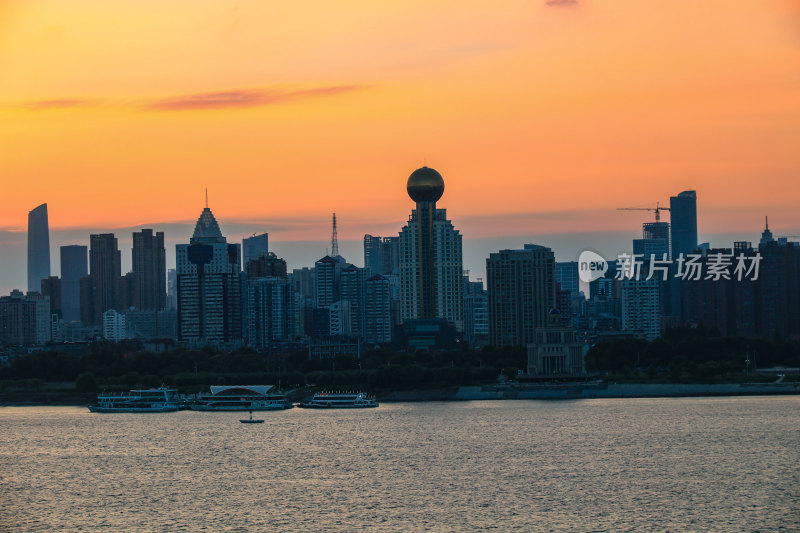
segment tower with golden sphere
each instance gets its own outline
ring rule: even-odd
[[[437,209],[436,202],[443,196],[444,182],[440,172],[425,166],[414,171],[408,179],[407,190],[410,197],[416,204],[406,225],[401,231],[399,241],[400,264],[401,316],[404,321],[418,319],[446,319],[452,322],[459,331],[463,331],[463,283],[462,238],[460,233],[447,218],[445,209]]]

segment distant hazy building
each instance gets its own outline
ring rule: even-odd
[[[126,333],[126,321],[125,316],[114,309],[109,309],[103,313],[103,337],[107,340],[114,342],[118,342],[127,338]]]
[[[373,236],[368,234],[364,236],[364,262],[365,268],[369,270],[371,274],[375,274],[390,275],[399,273],[399,237],[385,237]]]
[[[88,250],[86,246],[74,245],[60,247],[61,281],[61,307],[63,319],[68,322],[81,320],[81,302],[80,279],[88,275]]]
[[[313,268],[304,267],[300,269],[293,269],[290,278],[294,291],[298,293],[307,299],[315,299],[315,269]]]
[[[39,205],[28,213],[28,243],[27,260],[28,290],[39,292],[41,280],[50,277],[50,251],[47,203]]]
[[[178,340],[191,344],[202,344],[221,345],[241,341],[242,331],[242,293],[240,245],[227,243],[210,209],[206,206],[196,224],[190,244],[176,244],[176,260],[178,299]]]
[[[462,236],[446,216],[446,210],[435,208],[444,191],[443,177],[434,169],[423,167],[413,172],[407,181],[407,192],[416,205],[399,236],[399,254],[401,314],[403,321],[445,319],[453,323],[457,331],[463,331],[464,325],[463,308],[464,302],[463,291]]]
[[[104,311],[117,307],[117,291],[121,274],[121,257],[116,236],[110,234],[94,234],[90,236],[90,259],[89,263],[90,269],[89,276],[91,281],[92,315],[91,324],[102,326]]]
[[[160,310],[167,308],[166,271],[166,257],[163,232],[158,232],[154,234],[152,229],[144,229],[139,232],[133,232],[132,271],[134,280],[133,295],[133,306],[139,310]]]
[[[670,198],[670,205],[671,235],[672,239],[671,246],[672,258],[676,259],[681,253],[686,254],[690,253],[696,249],[698,244],[697,213],[697,205],[696,192],[692,190],[684,191]]]
[[[512,345],[525,345],[535,340],[535,329],[547,326],[548,313],[555,308],[556,300],[555,261],[553,251],[543,246],[526,244],[522,250],[503,250],[491,254],[487,261],[487,272],[489,315],[489,343],[495,346]]]
[[[147,340],[156,339],[173,339],[177,338],[177,311],[168,309],[167,310],[153,311],[128,310],[122,313],[125,319],[126,338]]]
[[[620,281],[622,326],[623,330],[640,336],[648,340],[653,340],[660,336],[661,325],[660,282],[655,277],[649,280],[627,278]]]
[[[248,262],[263,254],[268,254],[269,250],[268,243],[268,233],[262,233],[264,234],[254,235],[243,239],[242,244],[243,270]]]

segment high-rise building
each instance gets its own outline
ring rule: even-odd
[[[49,298],[50,312],[51,315],[57,315],[58,317],[62,317],[62,286],[61,279],[56,276],[51,276],[41,281],[41,295]]]
[[[121,275],[121,257],[116,236],[110,234],[94,234],[90,236],[90,274],[93,297],[92,325],[103,326],[103,314],[106,310],[114,308],[118,305],[117,292]]]
[[[403,321],[422,319],[426,320],[445,319],[453,323],[457,331],[463,331],[464,324],[463,311],[464,300],[463,293],[462,236],[446,216],[446,210],[435,208],[444,191],[443,177],[434,169],[423,167],[411,173],[407,183],[408,194],[416,204],[407,223],[401,230],[398,241],[400,257],[399,264],[401,292],[401,313]]]
[[[88,275],[87,246],[69,245],[60,247],[61,281],[61,305],[63,320],[68,322],[81,320],[81,300],[80,279]]]
[[[352,313],[350,301],[345,300],[341,300],[333,303],[329,307],[329,333],[333,336],[348,336],[352,335]]]
[[[494,346],[515,345],[525,345],[535,341],[535,329],[547,326],[548,313],[556,306],[555,258],[552,249],[527,243],[522,250],[503,250],[491,254],[487,261],[487,271],[489,318],[489,343]]]
[[[28,291],[39,292],[41,280],[50,277],[50,258],[49,229],[47,204],[44,203],[30,211],[28,217],[28,252],[27,259]]]
[[[562,290],[567,291],[573,294],[578,294],[580,291],[580,284],[578,268],[578,261],[571,261],[569,262],[556,262],[555,269],[556,282],[560,285]]]
[[[316,262],[314,267],[315,281],[315,296],[317,308],[324,308],[329,306],[339,299],[339,276],[342,263],[330,256],[325,256]]]
[[[697,217],[697,207],[696,192],[692,190],[684,191],[670,198],[671,242],[671,255],[673,259],[677,259],[682,252],[685,255],[692,252],[697,248],[698,242]]]
[[[368,269],[371,273],[378,274],[382,274],[383,263],[382,256],[382,238],[378,236],[373,236],[369,234],[365,234],[363,239],[364,255],[364,268]]]
[[[109,309],[103,313],[103,319],[102,323],[103,329],[103,337],[107,340],[114,342],[118,342],[127,338],[126,333],[126,318],[124,314],[120,313],[114,309]]]
[[[369,270],[371,274],[394,275],[399,274],[399,237],[385,237],[373,236],[368,234],[364,236],[364,262],[365,268]]]
[[[761,336],[774,339],[784,339],[800,336],[800,243],[779,239],[778,241],[772,240],[759,244],[758,251],[761,257],[756,306],[756,327]]]
[[[380,344],[389,344],[392,340],[392,303],[390,282],[386,277],[377,274],[370,277],[365,284],[364,342],[369,345]]]
[[[177,310],[177,273],[176,269],[169,269],[167,273],[167,294],[168,308],[172,310]]]
[[[161,310],[167,308],[166,271],[166,256],[164,244],[164,232],[158,232],[154,234],[152,229],[144,229],[139,232],[133,232],[132,267],[133,279],[133,306],[138,310]]]
[[[213,214],[206,204],[197,222],[189,244],[176,244],[176,258],[178,305],[178,340],[191,344],[203,344],[220,345],[240,341],[242,334],[242,293],[240,245],[227,243]]]
[[[365,286],[368,275],[367,269],[359,268],[348,264],[342,266],[340,273],[340,300],[349,302],[351,324],[349,328],[350,332],[349,334],[363,340],[365,329],[365,322],[366,318],[365,313],[366,306],[365,299]]]
[[[313,300],[315,297],[315,268],[304,267],[300,269],[293,269],[290,278],[293,285],[293,290],[303,296],[304,298]]]
[[[276,277],[287,278],[287,268],[286,261],[278,257],[273,253],[267,252],[261,254],[250,260],[245,262],[244,268],[247,279],[253,279],[265,277]]]
[[[49,298],[37,292],[30,292],[25,296],[21,291],[15,290],[8,296],[0,297],[0,345],[11,345],[26,346],[41,345],[51,341],[51,322]]]
[[[243,238],[242,244],[243,270],[248,262],[262,255],[268,254],[269,250],[268,243],[268,233],[264,233],[258,235],[254,234],[250,237]]]
[[[489,325],[488,318],[488,295],[485,289],[482,281],[470,281],[467,275],[465,278],[465,288],[464,321],[465,325],[464,330],[464,338],[471,347],[477,347],[488,342]]]
[[[645,246],[651,249],[655,248],[660,251],[657,252],[657,258],[661,258],[663,253],[667,255],[667,259],[671,258],[670,235],[670,223],[657,221],[643,224],[643,237],[642,241],[646,242]],[[647,254],[644,259],[649,259],[651,255]],[[635,248],[637,241],[634,241]]]
[[[660,336],[661,322],[661,306],[660,302],[661,286],[658,279],[654,277],[648,280],[644,279],[626,278],[620,281],[622,326],[623,330],[640,336],[648,340],[654,340]]]
[[[271,276],[248,279],[247,284],[247,301],[248,341],[250,345],[260,350],[268,349],[276,342],[287,341],[294,337],[295,327],[294,295],[287,277],[283,276]]]
[[[669,249],[667,243],[664,239],[659,238],[657,239],[633,239],[633,253],[638,256],[641,256],[641,261],[649,261],[654,255],[656,260],[662,260],[665,256],[669,258]]]
[[[773,235],[768,226],[768,217],[765,217],[765,229],[763,230],[759,244],[762,245],[774,241]]]

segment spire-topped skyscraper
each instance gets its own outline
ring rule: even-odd
[[[331,250],[330,257],[337,261],[339,263],[345,263],[346,259],[339,254],[337,223],[336,213],[334,212],[332,215],[332,223],[331,246]]]
[[[400,232],[399,243],[400,254],[401,312],[403,320],[444,318],[454,323],[458,330],[463,330],[462,237],[446,217],[446,209],[437,209],[436,202],[443,196],[444,184],[442,176],[434,169],[424,166],[412,172],[407,182],[407,192],[416,205],[407,224]]]
[[[332,227],[331,250],[331,255],[335,256],[339,255],[338,240],[337,227],[336,216],[335,211],[332,216]]]
[[[765,216],[765,228],[761,235],[760,244],[764,244],[773,241],[774,239],[772,232],[769,230],[768,221],[768,216]]]
[[[240,341],[242,334],[242,296],[240,274],[240,258],[241,252],[239,244],[228,244],[207,202],[197,222],[189,244],[176,244],[176,257],[178,308],[178,340],[191,344],[205,344],[220,345]]]

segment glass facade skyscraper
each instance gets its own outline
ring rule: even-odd
[[[80,321],[81,317],[80,307],[81,303],[80,296],[80,279],[88,275],[88,250],[86,246],[78,245],[69,245],[60,247],[61,283],[61,294],[62,316],[65,322]]]
[[[27,283],[29,291],[39,292],[41,287],[41,280],[50,277],[50,265],[49,230],[47,203],[38,206],[29,212],[28,218]]]
[[[697,207],[696,192],[692,190],[684,191],[670,198],[671,240],[672,259],[676,259],[681,253],[687,254],[695,250],[698,244],[697,215]]]

